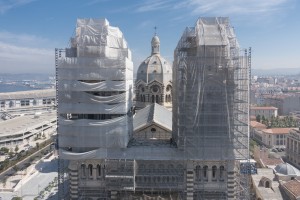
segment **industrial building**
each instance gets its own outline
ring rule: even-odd
[[[240,164],[240,160],[248,160],[249,108],[249,56],[246,51],[241,54],[237,40],[228,18],[200,18],[194,27],[186,28],[175,49],[171,98],[173,105],[172,122],[170,122],[170,112],[160,105],[152,104],[142,109],[135,114],[132,106],[133,88],[133,67],[130,51],[122,33],[118,28],[110,26],[106,19],[77,19],[76,33],[71,39],[71,46],[65,49],[56,49],[56,59],[58,114],[59,179],[61,186],[59,190],[60,200],[68,193],[70,199],[231,199],[249,199],[248,172]],[[152,54],[158,54],[159,40],[155,35],[152,41]],[[69,192],[64,186],[66,167],[68,174]],[[165,95],[153,98],[153,103],[160,103]],[[153,76],[154,70],[149,76]]]

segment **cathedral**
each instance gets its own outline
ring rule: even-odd
[[[76,34],[72,39],[70,47],[56,50],[56,63],[58,107],[58,138],[60,198],[97,200],[114,199],[150,200],[155,199],[165,200],[236,199],[249,199],[247,175],[240,173],[240,160],[248,159],[248,104],[249,83],[247,57],[239,54],[239,47],[234,31],[227,18],[220,17],[214,18],[198,18],[194,27],[187,27],[179,40],[174,53],[174,62],[172,67],[160,54],[160,41],[156,33],[151,42],[151,55],[142,62],[138,68],[136,81],[134,83],[131,53],[123,34],[117,27],[112,27],[106,19],[77,19]],[[136,113],[133,101],[134,87],[136,100]],[[68,183],[69,187],[64,187],[64,182]],[[65,176],[66,170],[68,174],[67,181]]]
[[[138,68],[135,86],[136,90],[136,108],[139,109],[143,108],[154,103],[156,103],[166,107],[166,108],[171,109],[172,105],[172,68],[168,61],[160,55],[160,42],[159,38],[156,34],[152,39],[151,44],[151,55],[142,62]]]

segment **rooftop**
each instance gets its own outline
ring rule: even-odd
[[[290,130],[294,129],[292,128],[269,128],[271,129],[267,129],[261,130],[264,132],[270,134],[288,134]]]
[[[4,100],[19,99],[30,99],[46,97],[50,97],[52,98],[56,96],[56,93],[54,89],[46,89],[44,90],[31,90],[27,91],[11,92],[0,93],[0,100]]]
[[[172,112],[163,106],[160,105],[156,103],[154,103],[142,109],[137,112],[133,119],[133,127],[134,131],[144,127],[153,123],[155,123],[166,129],[170,131],[172,130]]]
[[[251,127],[254,128],[266,129],[267,128],[266,125],[263,124],[259,122],[255,121],[251,121],[250,124]]]
[[[273,181],[274,177],[273,170],[269,168],[258,168],[257,170],[257,174],[253,174],[251,175],[253,182],[253,183],[259,192],[259,193],[263,199],[283,199],[282,195],[279,189],[279,184],[277,181]],[[266,178],[270,180],[273,182],[272,183],[272,188],[267,188],[260,184],[262,179],[266,179]]]
[[[300,196],[300,181],[298,180],[292,180],[287,182],[283,184],[282,183],[283,188],[287,190],[289,192],[293,194],[293,196],[296,196],[294,197],[299,198]]]
[[[254,106],[249,109],[254,110],[278,110],[278,108],[274,107],[270,106],[272,107],[268,106],[270,107],[258,107]]]
[[[0,122],[0,136],[8,136],[18,134],[20,134],[20,132],[25,132],[35,126],[43,126],[41,125],[45,123],[45,121],[49,121],[50,122],[56,120],[56,113],[54,112],[48,113],[48,112],[36,116],[32,115],[28,115],[17,117],[14,118],[9,120],[3,121]]]

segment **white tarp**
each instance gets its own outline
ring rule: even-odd
[[[118,103],[114,103],[111,105],[103,103],[95,104],[84,103],[80,102],[70,103],[63,103],[63,102],[58,104],[58,109],[60,109],[60,112],[63,113],[71,113],[90,114],[94,114],[98,113],[105,114],[126,114],[129,110],[131,106],[131,103],[130,105],[126,105],[126,103],[122,102]]]
[[[67,91],[63,93],[59,93],[58,98],[60,102],[69,103],[75,103],[79,101],[80,102],[85,103],[89,103],[93,104],[93,103],[97,104],[102,103],[113,103],[126,102],[130,100],[128,95],[126,99],[126,93],[119,94],[110,96],[98,96],[84,92],[73,92]]]
[[[72,40],[72,50],[73,54],[66,54],[67,57],[59,57],[57,71],[58,89],[58,112],[59,116],[65,116],[69,114],[75,114],[82,117],[79,119],[66,119],[60,117],[58,129],[59,143],[60,148],[103,149],[114,147],[124,148],[128,145],[129,136],[132,131],[132,115],[128,113],[132,107],[133,73],[133,64],[131,60],[131,52],[128,48],[122,33],[119,28],[109,26],[108,20],[82,19],[77,19],[76,35]],[[105,120],[86,119],[91,115],[102,116]],[[112,118],[117,115],[123,117]],[[81,156],[77,155],[78,159]]]
[[[82,81],[72,80],[61,80],[60,82],[59,80],[58,89],[61,91],[124,91],[128,89],[129,89],[129,83],[126,81],[103,81],[95,83],[87,83]]]
[[[119,58],[117,59],[103,58],[101,59],[97,57],[96,58],[80,57],[64,57],[59,59],[59,64],[60,68],[90,68],[88,67],[97,68],[108,68],[106,67],[113,68],[119,68],[123,69],[128,68],[126,69],[132,70],[133,69],[133,65],[132,61],[127,58],[123,59]]]

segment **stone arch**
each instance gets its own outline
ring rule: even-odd
[[[102,173],[101,172],[102,168],[101,170],[101,165],[99,163],[97,166],[97,176],[100,177],[101,177]]]
[[[219,176],[220,180],[224,180],[224,176],[225,168],[222,164],[219,168]]]
[[[81,164],[81,175],[84,179],[86,176],[86,165],[85,164]]]
[[[88,173],[89,177],[92,177],[93,175],[93,166],[94,165],[90,164],[88,166]]]
[[[270,188],[270,182],[269,181],[265,181],[265,188]]]
[[[212,166],[212,177],[215,181],[217,177],[217,168],[214,164],[214,166]]]
[[[203,178],[206,180],[208,180],[208,167],[206,164],[203,168]]]

